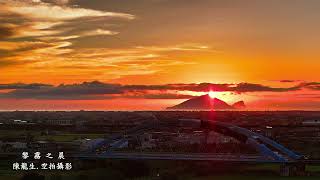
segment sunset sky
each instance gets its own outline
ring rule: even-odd
[[[161,110],[190,98],[206,94],[210,91],[214,91],[217,98],[221,99],[231,104],[240,100],[244,100],[249,109],[270,110],[320,110],[320,0],[315,0],[0,0],[0,110]]]

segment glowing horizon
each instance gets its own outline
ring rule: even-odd
[[[211,99],[212,99],[216,98],[216,95],[214,91],[209,91],[208,94]]]
[[[137,110],[150,109],[160,110],[196,96],[207,94],[231,103],[241,100],[245,101],[249,108],[274,109],[299,109],[316,110],[320,109],[319,50],[319,16],[320,1],[257,1],[253,2],[244,0],[227,1],[217,0],[192,0],[187,3],[181,0],[163,1],[137,1],[125,0],[121,2],[114,0],[94,0],[90,1],[73,0],[67,1],[45,0],[0,0],[0,66],[1,70],[0,85],[0,110],[17,109],[101,109],[133,109]]]

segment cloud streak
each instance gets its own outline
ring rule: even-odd
[[[65,6],[61,6],[40,1],[25,1],[8,0],[0,2],[3,7],[4,6],[7,12],[21,15],[30,19],[37,20],[46,20],[44,21],[50,20],[54,21],[69,20],[80,18],[89,17],[112,17],[130,19],[134,19],[134,16],[129,14],[124,13],[120,13],[101,11],[89,9],[72,7]]]
[[[17,68],[23,65],[31,71],[39,67],[54,65],[49,69],[57,67],[72,66],[76,67],[80,64],[90,68],[93,63],[85,64],[91,60],[86,59],[78,63],[75,54],[69,54],[79,49],[72,46],[74,43],[81,42],[81,37],[107,36],[117,35],[119,32],[108,29],[102,25],[109,21],[116,23],[121,20],[129,21],[128,20],[136,19],[134,15],[118,12],[113,12],[101,10],[96,10],[69,4],[69,0],[0,0],[0,19],[2,23],[0,25],[0,60],[1,68]]]
[[[23,90],[32,89],[37,89],[53,87],[53,86],[48,84],[34,83],[30,84],[20,83],[16,83],[12,84],[0,84],[0,90],[6,89],[10,90],[11,89],[25,89]]]
[[[114,36],[120,33],[119,29],[113,30],[110,28],[117,27],[119,20],[126,22],[136,18],[135,15],[125,13],[104,11],[71,5],[68,1],[46,0],[26,0],[18,1],[14,0],[0,1],[0,18],[6,23],[0,24],[0,39],[4,39],[0,43],[1,59],[2,68],[19,68],[21,64],[31,72],[36,71],[39,69],[64,73],[68,70],[70,73],[78,71],[87,71],[100,77],[92,79],[98,79],[107,77],[118,78],[129,75],[141,75],[154,74],[163,70],[164,67],[184,65],[194,63],[183,59],[169,58],[168,54],[179,51],[182,52],[190,52],[211,51],[211,48],[203,44],[191,43],[162,46],[135,46],[124,48],[91,47],[85,43],[85,47],[75,47],[78,45],[97,36]],[[108,22],[113,22],[110,26]]]
[[[135,18],[135,16],[130,14],[95,10],[65,5],[69,1],[51,1],[51,3],[41,1],[21,0],[23,1],[10,0],[2,1],[0,3],[0,17],[6,23],[0,26],[0,31],[1,33],[0,38],[13,38],[49,36],[63,34],[71,30],[77,30],[73,23],[87,19],[94,18],[100,18],[101,21],[105,21],[112,18],[131,20]],[[96,28],[97,24],[90,24],[89,29],[86,30],[86,34],[93,35],[115,35],[115,32],[108,30]],[[75,36],[80,34],[70,34]],[[56,28],[58,27],[64,27],[62,28]]]

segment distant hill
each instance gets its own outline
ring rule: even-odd
[[[170,107],[166,108],[169,109],[210,109],[229,110],[236,109],[241,108],[241,109],[245,107],[245,105],[243,101],[240,101],[236,103],[232,106],[221,100],[217,98],[212,98],[208,95],[204,95],[202,96],[196,97],[183,102],[177,105]]]
[[[245,101],[239,101],[235,103],[231,106],[234,107],[236,109],[242,109],[246,108],[246,106],[244,102]]]

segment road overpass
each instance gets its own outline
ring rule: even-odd
[[[239,155],[231,154],[203,153],[157,153],[117,152],[113,150],[117,149],[125,140],[128,135],[138,136],[148,130],[159,128],[159,122],[155,117],[155,121],[149,121],[144,123],[140,126],[130,129],[123,133],[116,134],[93,147],[89,152],[83,153],[78,155],[79,158],[90,159],[120,159],[143,160],[182,160],[205,161],[215,161],[251,163],[280,163],[284,166],[282,171],[287,172],[293,171],[297,169],[305,169],[296,167],[300,166],[304,167],[305,160],[304,160],[303,156],[262,135],[249,130],[245,128],[222,122],[193,119],[184,119],[182,121],[202,128],[208,130],[212,130],[223,135],[232,137],[247,145],[256,149],[259,155],[249,155],[243,154]]]

